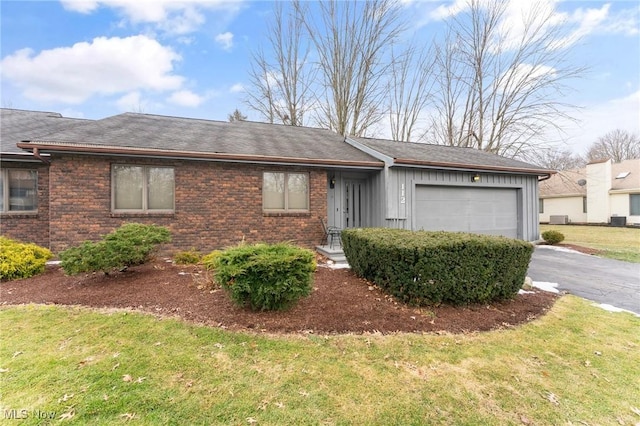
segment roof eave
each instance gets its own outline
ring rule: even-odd
[[[346,135],[344,142],[361,151],[383,162],[388,166],[392,166],[394,162],[394,158],[382,153],[379,151],[364,144],[359,141],[353,139]]]
[[[640,187],[635,187],[637,188],[629,188],[615,189],[611,189],[609,190],[609,194],[616,194],[635,193],[640,193]]]
[[[514,173],[527,174],[541,176],[549,176],[558,172],[545,169],[535,169],[501,166],[479,165],[474,165],[461,163],[441,162],[435,162],[420,160],[405,159],[401,158],[395,158],[395,165],[399,165],[419,167],[432,168],[456,169],[464,171],[484,171],[508,173]]]
[[[36,142],[24,142],[16,144],[19,148],[27,150],[37,149],[42,153],[60,153],[92,155],[103,155],[162,158],[167,159],[177,159],[251,163],[297,165],[320,167],[338,167],[368,169],[380,169],[384,167],[384,163],[377,161],[351,161],[345,160],[287,157],[221,153],[214,153],[187,151],[170,151],[157,149],[125,147],[111,147],[103,146]]]
[[[587,193],[565,193],[561,194],[539,194],[540,198],[546,199],[567,198],[581,198],[586,197]]]
[[[19,153],[13,152],[0,152],[0,161],[5,161],[28,162],[35,162],[40,163],[42,161],[35,157],[34,153],[24,152]]]

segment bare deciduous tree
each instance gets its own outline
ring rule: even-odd
[[[553,10],[544,10],[537,2],[519,22],[505,22],[507,2],[493,1],[469,0],[465,10],[450,20],[444,41],[436,46],[435,82],[437,90],[436,113],[433,118],[432,135],[437,143],[458,146],[471,147],[511,157],[521,156],[549,129],[561,130],[558,123],[565,119],[570,119],[570,105],[563,104],[562,97],[568,88],[567,81],[582,74],[583,69],[569,64],[566,58],[564,35],[550,24]]]
[[[416,135],[420,119],[424,114],[424,108],[431,102],[433,81],[431,77],[433,62],[433,54],[431,49],[425,49],[413,44],[398,55],[394,55],[392,59],[389,94],[389,114],[391,130],[391,136],[394,141],[401,141],[408,142],[420,139],[423,135]]]
[[[598,138],[598,140],[591,145],[586,155],[589,161],[593,161],[605,159],[612,159],[613,162],[620,162],[629,159],[636,159],[640,158],[640,138],[637,134],[633,134],[625,130],[616,129]]]
[[[245,121],[247,118],[247,116],[243,114],[240,110],[236,108],[233,112],[233,113],[228,114],[228,121],[230,122],[241,121]]]
[[[249,74],[250,82],[250,88],[247,92],[246,103],[253,109],[259,112],[270,123],[278,122],[298,126],[303,125],[305,115],[311,107],[310,84],[313,79],[314,70],[307,61],[309,51],[309,47],[303,34],[304,28],[301,18],[298,14],[299,8],[291,8],[286,15],[281,2],[277,2],[274,7],[274,15],[273,20],[268,27],[267,44],[273,57],[267,55],[262,48],[253,53],[252,64]]]
[[[586,165],[586,161],[581,156],[577,155],[566,149],[552,148],[547,149],[541,149],[533,151],[525,158],[532,163],[548,169],[561,171],[581,168]]]
[[[270,67],[262,49],[253,54],[253,59],[249,73],[249,86],[246,92],[247,96],[245,102],[249,107],[261,114],[268,123],[275,124],[276,114],[276,99],[275,91],[276,91],[274,79],[270,71]]]
[[[302,20],[318,55],[317,65],[322,86],[322,94],[318,93],[318,107],[320,111],[317,120],[321,126],[326,127],[344,135],[362,136],[383,117],[386,94],[389,87],[386,81],[391,64],[390,59],[391,48],[404,29],[400,5],[394,0],[371,0],[366,2],[329,0],[313,4],[317,8],[310,12],[308,3],[295,2],[294,6]]]

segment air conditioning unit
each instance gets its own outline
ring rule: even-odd
[[[616,227],[625,227],[626,225],[626,216],[611,216],[610,221],[610,225]]]
[[[551,215],[550,217],[549,224],[552,225],[561,225],[568,224],[569,220],[568,215]]]

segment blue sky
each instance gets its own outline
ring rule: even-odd
[[[243,103],[244,89],[247,85],[251,52],[259,46],[264,37],[273,6],[271,2],[196,0],[173,1],[157,0],[136,0],[1,1],[1,102],[3,107],[52,111],[71,117],[100,118],[128,111],[219,120],[226,120],[227,114],[238,108],[255,121],[260,117]],[[581,154],[597,137],[617,128],[640,133],[640,1],[574,1],[536,0],[542,2],[567,23],[567,31],[576,37],[569,58],[578,64],[588,66],[589,70],[582,79],[571,81],[572,91],[566,100],[581,107],[576,113],[577,123],[566,122],[564,147]],[[441,34],[444,20],[451,19],[452,11],[461,1],[423,1],[403,0],[405,10],[411,17],[413,34],[426,40]],[[526,3],[519,0],[506,0],[515,9]]]

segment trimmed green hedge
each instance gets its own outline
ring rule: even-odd
[[[47,249],[31,243],[23,243],[1,236],[0,237],[0,280],[8,280],[26,278],[42,273],[45,269],[46,261],[52,257],[52,253]]]
[[[215,280],[228,292],[235,303],[241,306],[248,306],[253,310],[279,310],[289,308],[301,298],[310,294],[312,289],[313,273],[316,268],[315,257],[312,251],[296,247],[285,243],[270,245],[266,244],[242,245],[220,252],[216,252],[212,257],[205,256],[205,264],[214,270]]]
[[[426,305],[444,303],[457,305],[507,299],[514,297],[523,284],[533,250],[533,245],[523,241],[500,237],[461,233],[413,231],[381,228],[347,229],[342,234],[342,241],[345,254],[352,269],[358,276],[368,279],[404,302],[415,305]]]
[[[130,266],[140,265],[148,261],[157,245],[171,241],[170,231],[166,228],[154,225],[147,225],[135,223],[129,223],[121,226],[113,232],[104,236],[101,241],[95,242],[84,241],[80,246],[70,248],[60,253],[61,265],[66,274],[71,275],[86,272],[95,272],[100,271],[107,273],[112,270],[120,270]]]

